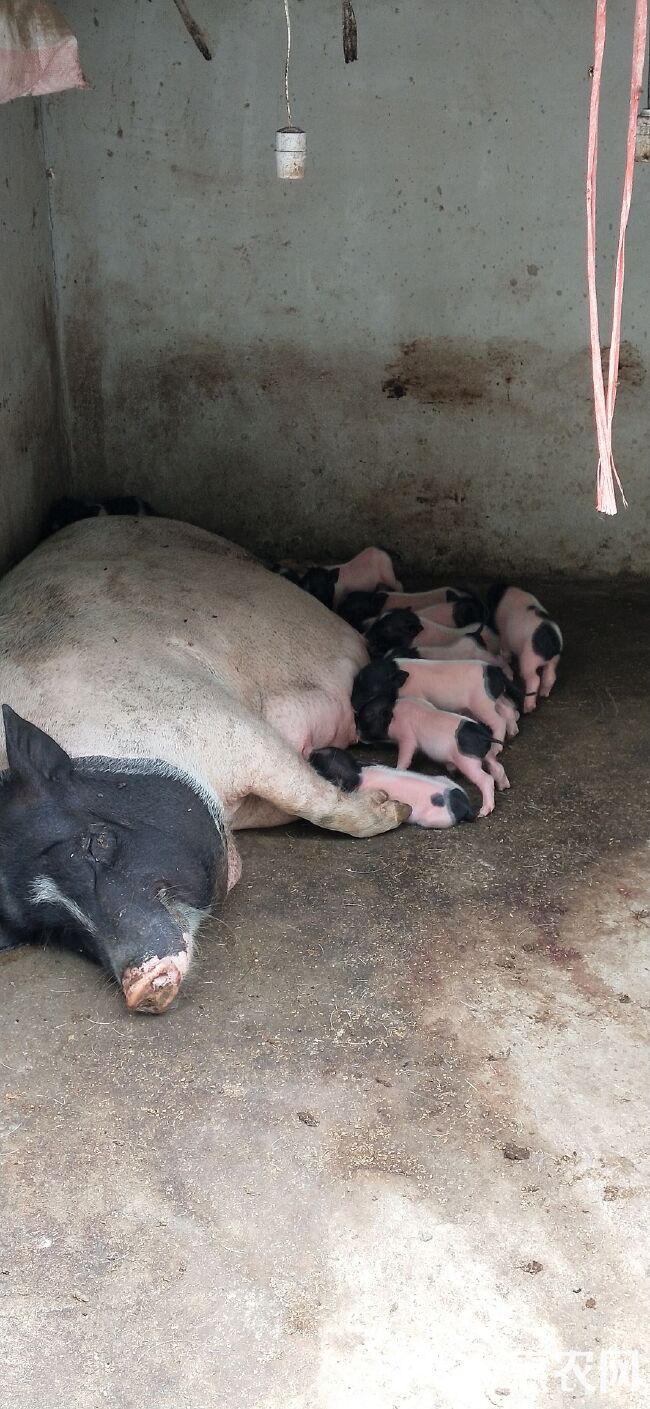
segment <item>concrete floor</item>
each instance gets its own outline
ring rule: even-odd
[[[555,696],[524,728],[506,759],[513,785],[492,819],[445,834],[404,830],[372,842],[338,839],[303,827],[241,837],[245,876],[205,943],[193,980],[177,1009],[162,1019],[132,1018],[98,970],[69,954],[19,950],[0,964],[0,1148],[3,1158],[0,1210],[0,1403],[16,1409],[140,1409],[478,1409],[485,1404],[541,1409],[584,1403],[624,1409],[650,1402],[648,1259],[648,1089],[650,746],[648,594],[612,588],[545,593],[566,628],[566,656]]]

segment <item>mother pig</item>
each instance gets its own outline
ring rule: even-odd
[[[342,793],[305,761],[311,750],[333,745],[345,748],[357,737],[350,700],[353,678],[368,659],[362,639],[346,623],[227,541],[198,528],[162,518],[98,517],[74,524],[49,539],[0,583],[0,697],[4,702],[7,765],[0,777],[0,950],[51,929],[101,960],[121,984],[131,1010],[161,1012],[173,1001],[189,966],[195,929],[241,873],[230,830],[305,818],[323,828],[364,837],[389,830],[407,818],[410,809],[378,792]]]

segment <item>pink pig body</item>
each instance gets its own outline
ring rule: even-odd
[[[470,593],[463,590],[446,587],[441,587],[425,591],[415,592],[393,592],[388,595],[384,609],[409,608],[418,613],[440,604],[446,604],[453,601],[470,597]],[[449,593],[453,594],[450,600]]]
[[[396,577],[390,556],[384,550],[369,546],[349,561],[338,566],[339,573],[335,588],[335,607],[339,604],[347,594],[353,591],[366,591],[371,592],[383,588],[400,591],[402,587]]]
[[[480,789],[483,804],[478,816],[484,816],[493,811],[495,780],[500,789],[509,787],[507,776],[494,751],[502,746],[493,743],[483,758],[463,751],[459,745],[459,732],[464,724],[479,730],[475,721],[457,713],[439,709],[424,699],[398,696],[388,729],[388,738],[398,746],[398,769],[407,769],[418,750],[435,762],[442,763],[459,771]]]
[[[445,645],[454,645],[459,640],[479,630],[482,624],[478,621],[462,628],[452,627],[427,618],[421,613],[417,613],[422,624],[422,628],[412,642],[413,646],[418,650],[422,647]]]
[[[412,808],[408,823],[428,828],[447,828],[462,820],[470,820],[474,814],[468,798],[463,789],[447,776],[432,776],[397,768],[391,768],[380,765],[370,765],[362,768],[359,786],[359,790],[383,791],[392,799],[406,803]]]
[[[524,590],[508,586],[498,601],[494,611],[494,619],[503,652],[510,657],[516,657],[526,693],[524,712],[530,712],[535,709],[538,697],[547,698],[555,683],[563,642],[559,625],[550,619],[538,599]]]
[[[486,676],[489,668],[479,661],[445,661],[399,658],[395,661],[399,669],[408,673],[408,679],[401,687],[399,693],[401,697],[413,697],[426,700],[440,710],[467,711],[488,727],[495,738],[502,744],[505,738],[507,720],[497,707],[498,702],[488,692]],[[515,720],[513,735],[518,732]]]
[[[430,647],[418,648],[421,658],[429,660],[474,660],[500,667],[509,679],[513,678],[513,671],[500,655],[492,654],[489,650],[482,648],[474,637],[463,635],[455,643]]]
[[[456,627],[457,623],[453,612],[458,602],[437,602],[430,606],[417,608],[417,616],[423,617],[424,621],[437,621],[438,626]],[[470,627],[472,631],[477,631],[482,621],[478,621]]]

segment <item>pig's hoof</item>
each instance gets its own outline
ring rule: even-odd
[[[128,1009],[132,1012],[155,1014],[161,1014],[168,1009],[178,994],[187,966],[187,955],[181,954],[174,956],[168,956],[162,959],[154,958],[140,966],[127,969],[122,976],[122,986]]]
[[[335,819],[335,828],[353,836],[362,838],[380,834],[392,830],[408,820],[411,814],[410,806],[390,798],[385,793],[372,791],[349,795],[342,800]]]
[[[478,818],[489,816],[495,809],[494,799],[484,803],[478,814]]]

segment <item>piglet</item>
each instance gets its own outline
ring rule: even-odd
[[[426,700],[399,695],[395,704],[386,696],[376,698],[364,706],[357,715],[360,739],[365,742],[391,741],[398,746],[397,769],[407,769],[418,750],[432,760],[459,771],[479,788],[483,800],[479,816],[485,816],[494,810],[495,781],[500,789],[509,788],[509,781],[497,756],[502,744],[493,739],[490,730],[477,721],[453,712],[437,709]]]
[[[338,573],[335,589],[335,606],[339,604],[349,592],[364,591],[372,592],[383,587],[397,591],[401,591],[401,585],[397,579],[390,556],[386,551],[375,547],[370,547],[365,549],[348,562],[337,565]]]
[[[472,603],[475,609],[474,619],[481,620],[485,614],[485,609],[477,594],[466,588],[442,587],[419,592],[392,592],[386,594],[385,609],[409,608],[416,612],[421,612],[437,605],[454,603],[462,601]]]
[[[506,733],[510,739],[518,734],[518,711],[513,700],[514,687],[499,666],[485,665],[479,661],[440,661],[414,660],[398,657],[395,662],[399,670],[408,671],[408,679],[400,688],[400,693],[426,699],[441,709],[468,711],[488,727],[503,742]]]
[[[434,604],[418,610],[418,614],[424,622],[433,622],[448,628],[462,628],[472,625],[475,629],[477,624],[481,624],[484,617],[484,612],[480,604],[472,598],[461,598],[443,603]]]
[[[502,656],[492,654],[482,643],[482,633],[475,635],[462,634],[455,643],[433,647],[411,648],[397,654],[429,660],[478,660],[485,664],[495,665],[502,669],[508,678],[512,681],[513,675],[511,667],[507,664]]]
[[[488,591],[488,608],[490,625],[498,631],[502,650],[510,657],[516,658],[525,689],[524,712],[530,712],[535,709],[538,697],[547,698],[554,685],[563,644],[562,633],[557,623],[553,621],[535,596],[519,588],[498,584]]]
[[[355,716],[372,699],[389,696],[393,702],[399,693],[425,699],[439,708],[471,714],[482,722],[500,742],[516,735],[521,694],[500,667],[474,660],[426,660],[417,655],[399,656],[391,655],[373,660],[359,671],[353,683],[351,699]]]
[[[337,580],[337,569],[312,566],[303,573],[293,568],[282,569],[280,575],[314,597],[330,610],[334,610],[335,592]]]
[[[408,823],[427,828],[448,828],[461,821],[473,821],[474,813],[466,792],[446,775],[434,776],[377,765],[361,766],[351,754],[336,748],[326,748],[313,752],[309,761],[322,775],[345,791],[379,790],[411,807]]]
[[[429,620],[407,608],[391,610],[381,615],[368,626],[365,632],[369,653],[374,657],[384,655],[401,647],[423,647],[454,644],[462,635],[471,635],[480,630],[480,622],[469,623],[463,628],[453,629]]]

